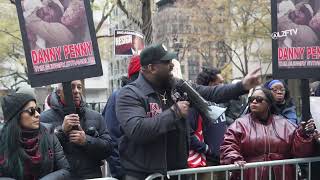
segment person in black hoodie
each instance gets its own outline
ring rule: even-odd
[[[66,114],[64,95],[62,90],[62,86],[60,84],[57,91],[52,93],[50,100],[51,109],[44,111],[41,115],[41,121],[49,123],[54,125],[57,136],[62,145],[71,168],[71,177],[75,179],[97,178],[102,176],[101,168],[102,160],[106,159],[111,154],[112,146],[111,138],[106,128],[106,124],[101,115],[97,112],[87,108],[82,98],[82,82],[79,80],[75,80],[71,82],[72,92],[77,114]]]
[[[40,115],[37,111],[36,106],[36,101],[34,97],[28,94],[19,93],[15,93],[3,97],[1,102],[5,123],[1,130],[0,143],[0,177],[12,178],[20,180],[29,180],[40,179],[44,180],[59,179],[68,179],[69,173],[69,165],[59,141],[48,124],[40,123]]]

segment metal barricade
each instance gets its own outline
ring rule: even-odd
[[[268,171],[269,177],[270,180],[271,180],[272,168],[270,168],[270,167],[277,166],[282,166],[282,170],[283,178],[281,179],[285,180],[285,165],[295,165],[295,179],[298,180],[298,166],[301,164],[307,164],[308,170],[308,180],[312,179],[311,178],[311,163],[316,162],[320,162],[320,157],[314,157],[310,158],[306,158],[290,159],[282,160],[268,161],[248,163],[242,168],[235,165],[234,164],[230,165],[225,165],[215,166],[196,168],[192,168],[179,170],[169,171],[167,173],[167,177],[177,176],[179,180],[180,180],[182,175],[194,175],[194,180],[198,180],[198,174],[205,173],[211,173],[211,180],[213,180],[213,176],[214,172],[224,172],[225,178],[227,180],[229,179],[230,172],[235,170],[239,170],[240,172],[240,176],[241,180],[243,180],[244,171],[245,169],[254,168],[255,170],[255,180],[258,180],[257,173],[257,168],[260,167],[269,167],[269,173]],[[149,176],[144,180],[152,180],[156,178],[161,178],[161,180],[164,180],[164,176],[158,173]]]

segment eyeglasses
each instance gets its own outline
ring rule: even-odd
[[[262,103],[264,100],[267,101],[266,99],[260,96],[250,96],[248,99],[249,103],[252,103],[255,99],[257,103]]]
[[[284,93],[285,91],[285,89],[276,89],[272,88],[271,91],[274,93],[279,93],[277,92],[281,93]]]
[[[27,109],[21,111],[21,114],[25,112],[29,114],[30,116],[34,116],[37,110],[38,113],[40,113],[40,108],[36,107],[38,108],[32,108],[34,107]]]

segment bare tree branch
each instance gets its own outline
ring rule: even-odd
[[[8,35],[9,35],[14,38],[21,41],[23,40],[21,38],[14,35],[6,30],[0,29],[0,32],[2,32]]]
[[[264,17],[259,17],[259,18],[253,15],[252,13],[248,12],[247,12],[250,17],[254,18],[254,20],[258,21],[261,25],[269,31],[271,32],[271,26],[266,25],[266,24],[260,19]],[[267,14],[271,16],[271,12],[270,14]],[[243,11],[246,11],[243,9],[242,7]]]
[[[205,16],[204,19],[208,22],[206,23],[211,24],[211,22],[212,16],[210,15],[209,14],[207,10],[199,6],[198,2],[196,5],[197,8],[199,8],[200,12],[203,12]]]
[[[10,0],[10,3],[15,4],[15,0]]]
[[[114,37],[113,33],[112,35],[101,35],[97,36],[97,39],[101,38],[105,38]]]
[[[235,15],[231,15],[232,22],[236,25],[237,29],[239,28],[239,24],[238,23],[234,16]]]
[[[110,9],[106,15],[105,13],[104,17],[103,15],[97,26],[95,31],[97,32],[95,33],[98,33],[106,19],[109,17],[114,8],[116,4],[112,4],[111,8]],[[104,7],[105,9],[106,5],[106,3]]]
[[[9,83],[2,81],[4,80],[0,79],[0,83],[3,84],[1,85],[7,89],[13,89],[9,86],[6,85]]]
[[[2,78],[13,76],[17,74],[17,72],[13,72],[15,73],[12,73],[0,76],[0,80]]]
[[[200,55],[202,56],[205,61],[207,66],[209,66],[209,63],[207,58],[208,58],[204,53],[199,50],[199,48],[195,48]]]
[[[19,73],[15,74],[18,75],[16,76],[20,78],[25,82],[29,82],[29,81],[24,74],[24,77],[23,75]]]
[[[142,27],[140,26],[142,30],[142,33],[145,34],[145,43],[147,44],[151,44],[153,40],[153,36],[152,34],[153,30],[152,21],[151,2],[150,0],[142,0]]]
[[[233,66],[234,64],[236,68],[243,74],[243,69],[237,65],[233,59],[232,54],[231,56],[230,52],[226,52],[227,56],[229,57],[231,62],[232,62]]]
[[[241,69],[240,67],[238,68],[244,76],[245,74],[246,76],[245,71],[243,65],[243,63],[241,59],[239,54],[226,43],[223,41],[223,46],[227,47],[227,49],[231,51],[235,54],[238,59],[240,63]],[[226,51],[228,55],[228,53],[230,52]],[[229,54],[230,56],[228,57],[233,57]]]
[[[190,45],[188,42],[187,45],[186,43],[183,49],[183,52],[181,58],[182,59],[184,59],[185,54],[188,49],[189,49]]]
[[[13,88],[21,83],[26,82],[25,80],[22,80],[18,81],[13,84],[12,84],[10,89],[14,89]],[[28,82],[28,81],[27,80],[27,82]]]
[[[264,73],[262,78],[265,79],[267,75],[267,73],[269,69],[272,62],[271,60],[268,64],[268,65],[265,72]]]
[[[117,0],[117,4],[119,8],[123,11],[129,20],[130,20],[136,24],[141,28],[142,28],[142,23],[140,21],[130,14],[129,13],[123,4],[121,0]]]

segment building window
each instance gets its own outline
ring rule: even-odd
[[[175,22],[177,19],[177,14],[175,13],[172,17]]]
[[[187,26],[186,24],[186,32],[188,33],[192,33],[192,27],[189,23]]]
[[[188,61],[188,68],[189,80],[195,80],[199,72],[200,65],[199,61],[196,60],[195,57],[190,57],[190,59]]]
[[[179,33],[184,33],[184,26],[181,22],[179,25]]]
[[[118,16],[118,9],[117,6],[114,10],[114,16]]]
[[[161,26],[162,28],[162,33],[167,33],[168,32],[167,28],[167,24],[166,23]]]
[[[181,65],[180,68],[181,66],[181,72],[184,76],[185,72],[185,65]]]
[[[177,24],[172,24],[172,33],[177,34],[178,30]]]
[[[199,31],[198,26],[194,26],[194,33],[198,33]]]

